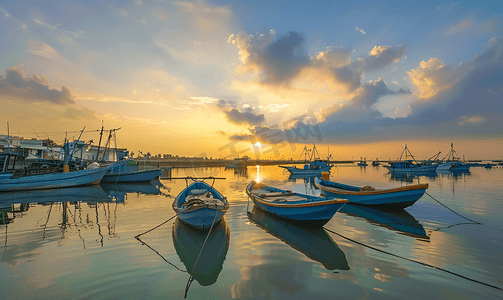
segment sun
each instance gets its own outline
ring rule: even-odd
[[[256,147],[260,147],[261,145],[262,144],[258,141],[253,145]]]

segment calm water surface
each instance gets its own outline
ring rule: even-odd
[[[187,299],[404,299],[495,299],[503,296],[503,227],[500,216],[503,211],[503,168],[472,168],[470,173],[409,176],[391,176],[383,167],[361,167],[340,165],[332,169],[331,180],[357,185],[371,185],[377,188],[396,187],[414,183],[429,183],[427,193],[462,216],[482,224],[474,224],[450,211],[426,194],[410,208],[396,212],[382,211],[347,205],[322,228],[308,229],[295,226],[255,210],[244,192],[247,183],[257,179],[266,184],[310,194],[320,194],[306,178],[289,179],[278,166],[249,167],[246,171],[237,172],[220,168],[174,169],[171,176],[220,176],[227,179],[215,182],[215,187],[226,196],[231,204],[224,221],[213,229],[201,254],[199,250],[207,237],[174,219],[137,239],[135,237],[174,216],[172,200],[186,185],[184,180],[163,180],[147,185],[108,185],[27,193],[0,194],[0,290],[2,299],[183,299],[191,270],[200,254],[193,280],[188,290]]]

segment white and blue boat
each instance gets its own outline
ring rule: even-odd
[[[178,214],[178,218],[184,223],[201,230],[207,230],[214,224],[219,223],[229,208],[229,204],[226,198],[212,186],[203,181],[195,181],[186,187],[175,199],[172,205],[174,211]]]
[[[0,192],[35,190],[61,188],[82,186],[84,185],[99,184],[105,174],[108,170],[108,167],[100,167],[102,168],[87,169],[63,173],[62,172],[39,175],[27,176],[16,178],[11,178],[0,180]]]
[[[301,154],[302,157],[303,153],[305,157],[304,161],[306,162],[302,168],[298,168],[295,166],[278,166],[285,169],[289,171],[291,175],[308,175],[321,176],[321,172],[329,172],[333,166],[328,160],[324,160],[320,159],[320,157],[315,145],[314,144],[313,149],[309,149],[308,150],[306,146]],[[311,152],[311,154],[308,153]]]
[[[370,186],[359,187],[338,183],[331,181],[315,178],[315,183],[324,195],[328,196],[344,198],[348,200],[351,204],[378,206],[383,206],[395,208],[404,208],[412,205],[423,196],[429,184],[424,184],[410,185],[396,188],[376,190],[376,189]]]
[[[453,148],[453,143],[451,143],[451,149],[438,166],[436,170],[437,172],[448,171],[457,172],[455,171],[460,171],[464,172],[469,170],[471,166],[470,164],[462,163],[457,155],[457,154]]]
[[[124,183],[145,182],[149,182],[153,180],[158,179],[160,175],[164,172],[173,168],[174,167],[170,167],[166,169],[158,169],[146,170],[138,171],[138,164],[133,160],[124,160],[117,163],[115,163],[105,175],[102,180],[102,182]]]
[[[253,181],[247,187],[246,192],[253,202],[256,207],[262,210],[280,217],[291,221],[303,226],[311,226],[313,227],[322,226],[327,223],[342,206],[350,201],[343,199],[337,199],[333,197],[319,197],[302,194],[263,185]]]
[[[441,154],[440,152],[435,155],[431,158],[426,161],[422,162],[416,161],[414,157],[407,148],[406,144],[399,159],[393,162],[389,162],[389,166],[383,166],[391,172],[402,172],[406,173],[413,172],[435,172],[439,164],[435,159]],[[407,159],[409,155],[412,159]]]

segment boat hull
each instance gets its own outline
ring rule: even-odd
[[[204,231],[208,230],[212,225],[213,223],[217,224],[221,221],[227,210],[220,210],[215,208],[207,207],[203,207],[192,211],[183,212],[179,213],[178,218],[181,221],[185,224]]]
[[[386,168],[391,172],[411,173],[412,172],[434,172],[437,170],[438,164],[434,164],[436,165],[431,165],[412,167],[402,168],[398,167],[384,166]]]
[[[449,163],[443,163],[438,166],[436,170],[437,172],[446,171],[467,171],[470,169],[470,165],[463,164],[458,162],[451,162]]]
[[[60,188],[71,187],[75,187],[84,185],[99,184],[105,174],[108,170],[108,166],[103,168],[89,169],[63,173],[55,173],[40,175],[29,176],[12,179],[0,180],[0,192],[34,190]]]
[[[252,182],[247,188],[247,194],[253,202],[255,206],[259,209],[303,226],[311,226],[315,227],[322,226],[328,222],[333,217],[335,213],[341,209],[344,204],[348,202],[347,200],[337,199],[332,198],[312,197],[310,201],[304,201],[296,203],[272,203],[257,195],[251,192],[253,186],[256,182]]]
[[[219,223],[227,211],[229,206],[229,204],[225,197],[214,188],[203,181],[195,181],[179,193],[172,205],[173,209],[178,215],[179,220],[186,224],[203,231],[207,230],[214,224]],[[205,202],[204,200],[206,196],[200,196],[203,195],[211,195],[212,201]],[[194,195],[198,196],[190,200]]]
[[[315,178],[315,183],[317,187],[321,189],[322,193],[328,196],[337,197],[347,199],[352,204],[378,206],[386,206],[396,208],[404,208],[412,205],[422,197],[428,187],[428,184],[413,185],[385,190],[365,191],[360,191],[360,187],[345,185],[317,178]]]
[[[298,175],[313,176],[317,176],[315,175],[321,176],[322,172],[330,172],[331,168],[331,167],[316,169],[303,169],[294,167],[280,166],[280,167],[284,168],[289,171],[291,175]]]
[[[148,182],[153,180],[159,177],[164,170],[156,169],[154,170],[149,170],[123,174],[111,174],[103,176],[102,182],[122,182],[120,183],[129,182]]]

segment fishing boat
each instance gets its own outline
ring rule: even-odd
[[[368,166],[368,163],[366,162],[366,158],[361,158],[360,162],[358,162],[358,166]]]
[[[344,198],[353,204],[379,206],[386,206],[396,208],[404,208],[410,206],[422,197],[428,187],[428,184],[424,184],[410,185],[396,188],[386,189],[381,189],[377,190],[370,186],[361,187],[348,185],[326,180],[315,178],[315,183],[317,187],[321,189],[322,193],[328,196]]]
[[[427,160],[422,162],[416,161],[414,157],[410,152],[406,144],[399,159],[393,162],[389,162],[389,166],[383,166],[391,172],[435,172],[439,164],[437,159],[441,152],[438,153]],[[407,159],[410,155],[411,159]]]
[[[205,232],[203,232],[185,224],[178,219],[174,223],[172,234],[173,242],[175,250],[186,269],[201,286],[207,286],[216,282],[223,266],[229,246],[230,236],[230,231],[224,217],[221,222],[213,227],[209,235]]]
[[[306,146],[300,156],[304,155],[304,159],[305,163],[303,168],[298,168],[295,166],[278,166],[285,169],[292,175],[316,175],[321,176],[321,172],[329,172],[333,166],[328,160],[322,160],[317,150],[315,145],[313,145],[313,149],[309,149],[308,150]]]
[[[188,186],[176,197],[172,205],[174,211],[178,214],[178,218],[183,222],[196,228],[202,230],[207,230],[214,224],[219,223],[229,208],[229,204],[226,198],[213,187],[214,181],[211,186],[204,181],[198,181],[194,179],[194,182],[189,185],[187,180],[192,178],[188,177],[186,180]]]
[[[380,160],[379,162],[378,157],[376,160],[372,162],[372,166],[379,166],[380,164]]]
[[[456,152],[453,148],[453,143],[451,143],[451,149],[448,153],[442,160],[442,161],[438,166],[436,170],[437,172],[446,171],[454,171],[452,172],[461,171],[468,171],[472,165],[461,162],[459,157],[458,157]]]
[[[27,176],[16,178],[11,177],[7,179],[0,180],[0,192],[33,190],[48,189],[71,187],[74,187],[93,184],[99,184],[106,172],[108,171],[108,167],[100,167],[102,168],[87,169],[63,173],[52,173],[40,175]]]
[[[484,168],[488,169],[492,168],[492,164],[488,163],[484,165]]]
[[[247,186],[246,193],[256,206],[260,209],[304,226],[324,226],[342,206],[350,201],[344,199],[337,199],[333,197],[317,197],[293,192],[289,190],[284,190],[267,186],[253,181]]]
[[[309,228],[309,227],[298,226],[261,210],[254,206],[248,214],[248,219],[266,232],[281,240],[296,250],[304,254],[309,258],[322,264],[325,269],[330,270],[350,270],[345,254],[322,227]]]
[[[166,169],[158,169],[146,170],[138,171],[138,164],[133,160],[124,160],[117,163],[116,162],[105,175],[103,178],[102,182],[130,183],[139,182],[148,182],[158,178],[164,172],[175,167],[170,167]]]

